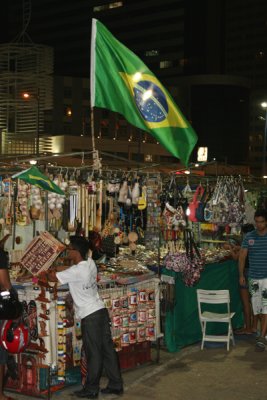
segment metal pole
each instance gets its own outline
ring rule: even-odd
[[[267,136],[267,108],[264,109],[266,110],[265,117],[265,124],[264,133],[263,148],[262,165],[262,176],[266,176],[266,154]]]
[[[92,145],[92,149],[94,153],[95,151],[95,139],[94,124],[94,114],[93,107],[91,107],[91,111],[90,113],[91,119],[90,124],[91,122],[91,129]]]
[[[16,214],[16,205],[18,190],[18,180],[17,178],[15,184],[14,182],[13,191],[13,219],[12,240],[12,247],[13,251],[15,249],[15,245],[16,241],[15,242],[16,236],[16,219],[17,221]]]
[[[39,134],[40,136],[39,129],[39,118],[40,106],[39,89],[40,88],[38,88],[36,100],[37,100],[37,123],[36,140],[36,156],[39,157]]]
[[[45,191],[45,230],[48,231],[49,227],[48,212],[48,193],[49,192]]]

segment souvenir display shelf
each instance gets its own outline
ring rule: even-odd
[[[19,297],[24,306],[24,312],[27,316],[32,341],[23,353],[16,355],[19,380],[13,380],[9,378],[6,386],[9,390],[33,396],[45,395],[61,389],[68,385],[80,383],[85,379],[86,368],[81,350],[81,338],[80,321],[76,320],[73,315],[72,304],[69,300],[69,292],[65,285],[59,290],[29,284],[15,285],[19,293]],[[112,326],[112,334],[115,347],[118,352],[120,363],[122,369],[133,368],[143,363],[151,360],[150,343],[155,341],[162,336],[160,332],[160,310],[159,306],[160,288],[158,278],[154,277],[147,280],[128,285],[118,285],[111,287],[100,288],[99,292],[109,312]]]

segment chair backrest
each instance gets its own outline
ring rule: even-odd
[[[229,290],[209,290],[197,289],[197,293],[198,305],[199,315],[201,315],[201,305],[202,303],[209,304],[226,304],[228,313],[230,313],[230,295]]]

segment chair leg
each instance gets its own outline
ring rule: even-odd
[[[234,340],[233,338],[233,334],[231,322],[230,320],[228,323],[228,333],[227,338],[228,336],[227,347],[227,351],[229,351],[230,347],[230,341],[231,339]],[[234,345],[234,342],[233,343]]]
[[[206,323],[205,321],[201,324],[202,328],[202,337],[201,350],[205,349],[204,348],[204,344],[205,340],[204,341],[206,329]]]
[[[232,324],[230,324],[231,328],[231,337],[233,346],[235,346],[235,340],[233,332]]]

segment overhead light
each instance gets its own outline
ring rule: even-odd
[[[66,113],[67,116],[71,117],[72,116],[72,112],[71,108],[67,108]]]
[[[263,179],[267,179],[267,176],[265,175],[264,174]]]
[[[36,165],[37,164],[37,160],[31,160],[28,162],[32,165]]]

